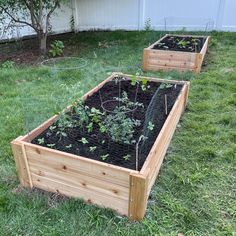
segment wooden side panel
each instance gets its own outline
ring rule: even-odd
[[[151,50],[148,49],[144,49],[143,54],[143,70],[145,71],[149,68],[147,67],[148,65],[149,55],[149,51]]]
[[[195,62],[195,58],[197,54],[198,53],[189,53],[185,52],[171,51],[158,50],[152,49],[153,50],[149,50],[149,58],[152,59],[160,60],[164,60],[172,62],[174,61],[179,62],[187,62],[185,63],[191,62]]]
[[[150,70],[155,71],[161,70],[165,71],[176,70],[182,72],[186,71],[190,71],[198,73],[201,71],[202,62],[203,62],[206,52],[208,48],[210,37],[208,36],[206,40],[200,53],[193,53],[185,52],[158,50],[152,49],[154,45],[162,40],[169,35],[165,35],[165,36],[144,50],[143,57],[143,67],[144,71]],[[191,36],[193,37],[204,37],[206,36]],[[184,35],[186,36],[190,36],[192,35]],[[175,36],[180,36],[178,35],[172,35]]]
[[[197,61],[197,64],[196,73],[200,73],[203,61],[207,52],[209,46],[210,40],[210,36],[208,36],[200,53],[199,54]]]
[[[29,168],[32,175],[32,181],[34,186],[48,191],[59,192],[65,195],[81,198],[88,202],[94,203],[104,207],[108,207],[115,210],[121,214],[128,215],[129,189],[129,172],[120,169],[98,164],[93,162],[74,157],[74,155],[36,146],[31,144],[25,144],[27,154],[29,162]]]
[[[196,59],[199,55],[196,53],[190,53],[180,52],[168,51],[149,49],[145,49],[143,63],[146,71],[149,70],[156,71],[161,70],[165,71],[176,70],[181,72],[186,71],[195,71],[197,66],[196,63]]]
[[[31,175],[29,170],[28,161],[26,155],[24,146],[20,140],[18,140],[22,137],[20,137],[17,139],[12,141],[11,144],[12,149],[16,165],[16,166],[18,177],[22,186],[31,188],[33,187],[32,182]]]
[[[130,177],[130,189],[129,208],[129,215],[128,215],[131,220],[140,220],[144,217],[147,206],[148,192],[147,194],[148,182],[147,183],[148,178],[146,176],[138,174],[131,174]]]
[[[175,84],[184,84],[182,85],[186,84],[186,81],[172,80],[165,79],[155,78],[143,76],[136,76],[137,80],[145,79],[149,81],[158,82],[162,83],[162,82],[166,83]],[[131,76],[133,75],[124,74],[120,74],[122,75],[126,77],[126,78],[131,80]]]
[[[98,205],[98,206],[112,209],[118,212],[119,214],[128,216],[128,200],[124,200],[117,198],[113,198],[108,195],[97,193],[99,192],[89,190],[84,188],[78,188],[77,186],[68,184],[62,181],[62,182],[58,181],[54,179],[40,176],[33,174],[32,173],[33,181],[36,187],[47,191],[59,193],[66,196],[80,198],[84,200],[86,202],[92,204]]]
[[[170,67],[185,68],[194,69],[195,67],[195,63],[190,61],[176,61],[163,59],[163,60],[157,58],[153,59],[151,59],[153,58],[149,59],[149,66],[153,66],[158,65],[164,67]]]
[[[177,67],[165,66],[153,65],[149,65],[147,70],[156,71],[163,71],[167,72],[170,71],[175,70],[179,72],[183,72],[190,71],[195,72],[196,69],[192,69],[181,67]]]
[[[185,107],[189,86],[189,84],[185,84],[183,88],[182,92],[179,96],[168,117],[151,150],[140,172],[140,173],[145,175],[149,174],[148,185],[148,193],[150,192],[151,188],[154,183],[159,171],[164,158],[165,154],[176,128],[176,126],[178,122]]]

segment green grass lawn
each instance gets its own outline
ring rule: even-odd
[[[181,233],[185,235],[236,235],[236,33],[212,33],[212,42],[201,75],[156,72],[143,73],[149,76],[191,81],[188,107],[178,126],[157,180],[152,190],[145,219],[140,222],[130,222],[127,218],[119,216],[110,210],[98,208],[94,206],[84,204],[82,200],[64,198],[56,195],[36,190],[30,191],[19,186],[13,157],[10,146],[10,141],[35,127],[43,121],[74,101],[101,81],[112,71],[121,71],[125,73],[142,73],[140,68],[143,48],[159,38],[160,32],[95,32],[76,34],[64,44],[73,48],[74,55],[86,60],[87,66],[78,70],[64,71],[58,71],[40,67],[30,67],[16,66],[10,69],[0,69],[0,219],[0,235],[141,235],[177,235]]]

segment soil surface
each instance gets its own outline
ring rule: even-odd
[[[17,66],[18,65],[37,65],[48,57],[48,56],[44,57],[39,54],[39,43],[37,38],[35,37],[31,37],[33,38],[23,38],[19,40],[15,41],[12,41],[0,42],[0,63],[4,63],[4,62],[9,60],[15,62]],[[63,56],[70,56],[74,54],[78,47],[70,42],[71,37],[73,37],[74,33],[62,33],[64,34],[50,35],[48,36],[47,43],[47,52],[50,48],[50,44],[55,40],[60,40],[64,42],[65,47],[63,51]]]
[[[100,132],[99,127],[95,126],[92,132],[88,133],[86,128],[75,127],[66,129],[66,137],[60,138],[56,135],[57,129],[51,135],[49,128],[31,142],[36,144],[47,147],[47,144],[53,144],[54,149],[82,156],[88,158],[104,162],[131,169],[135,169],[136,151],[136,144],[126,144],[112,141],[108,134]],[[132,112],[126,114],[131,118],[136,119],[141,121],[141,126],[135,127],[134,138],[137,141],[141,135],[145,135],[147,138],[144,142],[140,142],[139,149],[139,170],[140,170],[165,121],[179,94],[183,85],[174,85],[171,87],[159,88],[160,83],[156,82],[148,82],[147,84],[149,88],[142,90],[141,85],[132,86],[130,81],[126,80],[120,83],[120,91],[126,91],[130,100],[134,102],[136,93],[138,103],[143,103],[143,107],[138,107]],[[103,112],[102,103],[103,102],[119,96],[119,91],[118,86],[114,81],[106,83],[99,91],[88,97],[84,104],[91,108],[93,107]],[[154,124],[154,128],[150,130],[144,125],[145,121],[146,116],[146,122],[150,121]],[[85,137],[88,143],[84,144],[78,141]],[[165,94],[167,99],[167,116],[165,110]],[[109,155],[106,160],[102,160],[101,155]],[[94,147],[94,146],[98,147],[92,153],[89,147]],[[44,138],[44,144],[39,144],[39,139]],[[127,161],[123,157],[127,155],[130,155]],[[71,112],[70,115],[72,119],[76,119]],[[115,105],[111,103],[111,108]]]
[[[164,50],[180,51],[189,52],[194,52],[199,53],[201,50],[206,40],[206,37],[193,37],[175,36],[168,36],[166,37],[158,43],[153,46],[153,49]]]

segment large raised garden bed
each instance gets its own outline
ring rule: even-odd
[[[208,36],[179,35],[167,34],[166,35],[148,47],[144,49],[143,56],[143,70],[146,71],[150,70],[155,71],[161,70],[165,71],[176,70],[181,72],[190,71],[197,73],[201,71],[202,64],[206,53],[208,48],[210,37]]]
[[[41,189],[83,199],[87,202],[112,209],[134,220],[139,220],[143,218],[146,210],[148,196],[157,176],[167,149],[180,117],[186,106],[189,88],[189,82],[183,81],[173,81],[144,77],[140,78],[122,74],[113,74],[83,97],[83,103],[79,102],[69,107],[59,115],[55,115],[31,132],[12,141],[12,147],[20,182],[23,186],[31,188],[35,187]],[[123,124],[118,124],[118,136],[113,134],[118,121],[114,121],[117,108]],[[134,106],[127,109],[123,107],[124,103]],[[84,119],[88,113],[89,121]],[[122,95],[127,95],[125,99]],[[113,122],[111,127],[109,122]],[[128,132],[133,129],[133,133]],[[124,122],[127,126],[123,127]]]

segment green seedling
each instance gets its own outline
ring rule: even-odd
[[[45,141],[44,138],[40,138],[38,139],[37,140],[39,144],[44,144]]]
[[[86,138],[82,137],[79,141],[80,142],[84,144],[84,145],[89,143],[89,142]]]
[[[123,158],[126,162],[127,161],[130,159],[131,155],[127,154],[128,155],[123,156]]]
[[[174,84],[167,83],[163,83],[160,85],[160,89],[167,89],[172,87],[173,85]]]
[[[104,154],[106,155],[102,155],[100,156],[103,161],[105,161],[109,156],[109,154]]]
[[[55,145],[56,144],[47,144],[48,147],[53,148]]]
[[[94,152],[97,148],[97,146],[93,146],[89,147],[90,152]]]
[[[148,123],[148,127],[146,127],[150,130],[153,130],[155,125],[150,121]]]
[[[70,144],[66,146],[65,145],[66,149],[68,149],[72,148],[72,144]]]

